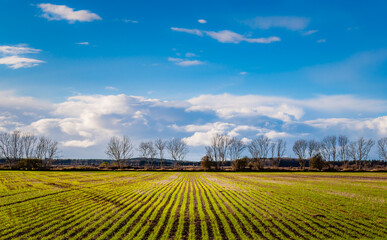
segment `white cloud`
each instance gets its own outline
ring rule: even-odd
[[[0,64],[6,65],[10,68],[14,69],[25,68],[33,67],[39,65],[39,64],[45,62],[37,59],[35,59],[22,57],[16,56],[9,56],[7,57],[0,58]]]
[[[0,48],[0,54],[7,55],[17,55],[31,53],[38,53],[42,50],[38,49],[30,48],[24,45],[9,46],[5,45],[1,45]]]
[[[202,146],[210,144],[211,138],[213,135],[218,134],[223,134],[227,132],[236,127],[236,125],[234,124],[222,122],[217,122],[213,123],[207,123],[203,125],[196,125],[192,124],[180,127],[175,125],[171,126],[173,128],[179,131],[184,131],[189,133],[193,133],[194,134],[190,136],[183,139],[189,146]]]
[[[382,116],[387,110],[387,102],[382,100],[364,99],[344,95],[340,96],[321,96],[314,98],[301,100],[274,96],[268,96],[250,95],[238,96],[228,94],[216,95],[203,95],[193,98],[174,102],[137,96],[128,96],[123,94],[113,95],[82,95],[70,97],[62,102],[56,103],[41,101],[31,97],[20,97],[9,91],[0,93],[0,131],[10,131],[16,128],[27,131],[50,136],[60,142],[64,157],[104,157],[104,151],[106,143],[111,136],[129,135],[136,144],[146,139],[181,137],[192,147],[201,146],[207,143],[215,133],[221,133],[242,138],[247,142],[260,135],[265,135],[271,138],[286,138],[290,141],[296,137],[303,136],[314,137],[318,139],[329,134],[346,134],[352,139],[362,136],[376,138],[387,135],[387,116]],[[371,117],[342,117],[346,112],[353,116],[365,112],[373,113]],[[334,113],[335,117],[327,118],[327,113]],[[310,111],[316,111],[318,115],[310,115]]]
[[[126,23],[135,23],[135,24],[139,22],[136,20],[124,19],[122,20]]]
[[[274,130],[248,125],[239,125],[231,123],[223,122],[215,122],[213,123],[207,123],[203,125],[192,125],[180,126],[173,125],[171,127],[179,131],[184,131],[188,133],[193,133],[192,135],[183,139],[188,145],[193,147],[209,145],[212,137],[216,134],[225,134],[231,137],[236,137],[243,138],[243,142],[247,142],[251,141],[250,139],[260,135],[264,135],[268,137],[273,139],[280,138],[284,138],[291,137],[291,135],[285,132],[278,132]],[[248,134],[249,138],[241,137],[245,134]]]
[[[115,87],[111,86],[106,86],[105,89],[108,90],[112,90],[114,91],[119,90]]]
[[[88,140],[69,140],[71,141],[66,141],[62,142],[62,145],[66,147],[77,147],[86,148],[92,146],[96,144],[96,142]]]
[[[42,16],[43,17],[49,20],[67,20],[71,23],[73,23],[77,21],[82,22],[90,22],[96,20],[101,20],[101,17],[96,14],[91,12],[87,10],[82,10],[74,11],[74,9],[69,7],[65,5],[57,5],[46,3],[42,3],[44,4],[38,4],[37,6],[44,12]]]
[[[284,132],[279,132],[272,130],[264,134],[267,137],[271,139],[284,138],[292,136],[288,133]]]
[[[235,43],[235,44],[239,43],[243,41],[251,43],[266,43],[276,42],[281,40],[279,37],[273,36],[266,38],[249,38],[237,33],[233,32],[229,30],[224,30],[216,32],[217,31],[204,31],[196,29],[175,28],[174,27],[170,28],[174,31],[183,32],[195,35],[202,36],[205,34],[210,37],[220,42],[225,43]]]
[[[265,29],[269,29],[275,27],[280,27],[288,29],[294,31],[301,30],[305,29],[308,25],[311,19],[303,17],[287,16],[269,16],[267,17],[257,17],[253,19],[245,21],[246,24],[254,28]]]
[[[326,41],[326,39],[321,39],[317,40],[317,43],[325,43]]]
[[[345,131],[349,133],[352,131],[358,134],[359,132],[364,131],[369,134],[371,130],[374,131],[380,136],[385,136],[387,133],[387,116],[381,116],[383,117],[371,118],[359,119],[339,118],[317,119],[313,120],[305,121],[305,124],[307,124],[317,128],[328,129],[338,129],[341,131]]]
[[[170,57],[169,56],[168,61],[173,62],[180,62],[184,60],[180,58],[176,58]]]
[[[250,38],[244,37],[244,36],[234,32],[228,30],[225,30],[216,32],[212,31],[205,31],[206,34],[212,38],[218,40],[219,42],[226,43],[239,43],[243,41],[245,41],[251,43],[269,43],[273,42],[280,41],[280,38],[276,37],[260,38]]]
[[[186,53],[185,56],[188,57],[196,57],[197,55],[193,53]]]
[[[192,106],[187,109],[187,111],[214,111],[219,117],[227,119],[237,117],[243,117],[264,116],[285,121],[289,121],[293,119],[300,119],[304,113],[302,107],[296,105],[289,99],[278,97],[269,97],[254,95],[249,95],[239,96],[228,94],[224,94],[220,95],[201,95],[197,97],[189,99],[188,101]]]
[[[177,62],[176,64],[180,66],[191,66],[200,65],[204,64],[204,62],[197,60],[184,60],[186,61]]]
[[[195,60],[186,60],[179,58],[174,58],[170,57],[169,56],[168,61],[173,62],[177,65],[182,66],[191,66],[204,64],[204,62],[203,61]]]
[[[241,72],[238,74],[242,75],[246,75],[248,73],[246,72]]]
[[[25,54],[38,53],[42,50],[32,48],[25,46],[27,45],[19,45],[13,46],[1,45],[0,48],[0,55],[4,56],[0,58],[0,64],[6,65],[8,67],[14,69],[23,68],[27,68],[36,66],[44,62],[44,61],[32,58],[20,56],[20,55]]]
[[[198,22],[202,24],[208,23],[207,22],[207,21],[203,19],[199,19]]]
[[[310,31],[303,32],[302,35],[305,36],[311,35],[319,31],[317,30],[308,30]]]
[[[171,30],[179,32],[183,32],[196,35],[201,36],[203,36],[203,32],[201,30],[195,29],[191,29],[181,28],[171,27]]]
[[[82,45],[89,45],[89,42],[79,42],[75,44]]]
[[[349,95],[319,96],[315,98],[299,100],[289,98],[254,95],[244,95],[240,96],[228,94],[223,94],[219,95],[201,95],[187,100],[191,105],[186,111],[214,111],[219,117],[227,119],[238,117],[245,117],[264,116],[281,120],[287,122],[301,119],[305,114],[305,112],[318,112],[334,114],[373,114],[387,111],[387,101],[383,100],[368,99],[364,99]]]

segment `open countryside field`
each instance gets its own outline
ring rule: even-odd
[[[145,172],[36,172],[0,171],[0,239],[186,239],[339,239],[364,238],[387,239],[387,173],[265,173]]]

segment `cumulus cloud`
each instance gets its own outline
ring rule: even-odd
[[[274,139],[279,138],[286,138],[290,141],[295,138],[308,136],[318,138],[330,134],[346,134],[353,139],[363,135],[369,137],[377,138],[387,134],[387,116],[381,115],[387,111],[387,103],[381,100],[363,99],[352,96],[320,96],[304,100],[271,96],[248,95],[238,96],[229,94],[213,95],[201,95],[191,99],[176,101],[169,101],[138,96],[130,96],[122,94],[114,95],[86,95],[72,96],[61,102],[55,103],[43,101],[30,97],[17,96],[14,92],[4,92],[0,93],[0,131],[10,131],[16,128],[38,134],[48,135],[60,142],[64,157],[104,157],[104,151],[106,143],[111,136],[129,135],[137,145],[141,140],[152,139],[159,137],[166,139],[174,137],[181,137],[191,146],[195,148],[206,144],[214,134],[221,133],[240,138],[247,142],[260,135],[264,135]],[[368,117],[342,117],[345,112],[355,116],[360,112],[370,112],[373,116]],[[333,112],[336,117],[329,118],[324,117],[329,113]],[[310,115],[310,111],[316,111],[318,115]],[[82,156],[76,155],[82,152]]]
[[[49,20],[66,20],[70,22],[71,23],[73,23],[77,21],[82,22],[90,22],[96,20],[101,20],[101,17],[96,14],[91,12],[88,10],[82,10],[74,11],[74,9],[69,7],[65,5],[58,5],[47,3],[43,3],[37,5],[43,12],[42,18],[43,17]]]
[[[79,42],[75,44],[82,45],[89,45],[89,42]]]
[[[346,132],[348,134],[352,135],[362,133],[360,134],[365,134],[369,135],[372,133],[371,135],[384,136],[387,134],[387,116],[381,116],[383,117],[371,118],[358,119],[342,118],[338,118],[318,119],[306,121],[304,123],[317,128],[322,129],[338,130],[342,132]]]
[[[326,41],[326,39],[321,39],[317,40],[317,43],[325,43]]]
[[[253,28],[264,29],[264,30],[269,29],[274,27],[285,28],[294,31],[301,30],[305,29],[308,25],[310,21],[310,18],[291,16],[268,16],[266,17],[257,17],[253,19],[247,20],[244,22],[248,25]]]
[[[304,115],[303,108],[292,103],[292,100],[279,97],[269,97],[254,95],[249,95],[239,96],[228,94],[223,94],[221,95],[203,95],[187,100],[192,106],[187,109],[187,111],[214,111],[219,117],[226,118],[241,117],[264,116],[285,121],[289,121],[293,119],[299,119]]]
[[[263,43],[267,44],[272,42],[276,42],[281,40],[279,37],[273,36],[266,38],[252,38],[246,37],[240,34],[233,32],[229,30],[215,31],[204,31],[196,29],[192,29],[178,28],[172,27],[171,29],[174,31],[183,32],[199,36],[202,36],[206,35],[222,43],[234,43],[236,44],[245,41],[245,42],[254,43]]]
[[[224,122],[216,122],[212,123],[208,123],[201,125],[193,125],[179,126],[174,125],[170,127],[180,131],[184,131],[188,133],[193,133],[192,135],[183,139],[189,146],[197,147],[198,146],[205,146],[211,144],[211,138],[216,134],[225,134],[231,137],[237,137],[242,138],[244,142],[248,142],[260,135],[264,135],[272,139],[290,137],[291,135],[287,133],[283,132],[278,132],[275,130],[268,129],[264,127],[260,127],[249,125],[239,125],[234,123]]]
[[[220,117],[227,119],[237,117],[243,117],[264,116],[280,120],[285,122],[299,120],[304,116],[306,111],[311,112],[319,111],[325,114],[329,113],[336,114],[341,114],[345,113],[358,114],[370,113],[373,114],[387,111],[387,101],[383,100],[369,99],[365,99],[349,95],[337,95],[325,96],[323,95],[313,98],[301,100],[282,97],[253,95],[245,95],[239,96],[225,93],[218,95],[201,95],[187,100],[191,105],[186,111],[210,111],[214,112]]]
[[[198,22],[202,24],[208,23],[207,22],[207,21],[203,19],[199,19]]]

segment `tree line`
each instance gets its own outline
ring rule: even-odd
[[[47,168],[51,163],[54,158],[57,157],[58,151],[58,142],[50,138],[43,136],[38,137],[33,134],[29,133],[24,133],[20,131],[16,130],[10,133],[6,132],[0,132],[0,158],[4,158],[9,166],[11,168],[15,167],[32,169],[30,168]]]
[[[211,137],[210,142],[205,148],[206,155],[200,160],[203,168],[223,169],[226,162],[231,162],[233,169],[242,169],[248,166],[254,169],[263,169],[268,162],[274,167],[279,167],[281,160],[285,158],[287,150],[287,142],[283,139],[271,139],[266,136],[262,135],[248,142],[236,137],[231,137],[225,134],[216,134]],[[347,167],[351,160],[359,167],[359,163],[367,159],[371,150],[376,144],[378,153],[382,160],[387,161],[387,136],[376,141],[362,137],[352,141],[345,135],[336,136],[330,135],[319,140],[311,139],[299,139],[295,141],[291,149],[297,158],[300,168],[304,169],[306,160],[318,160],[330,162],[342,161]],[[58,154],[58,142],[45,136],[40,136],[16,130],[12,132],[0,132],[0,158],[5,159],[10,168],[17,166],[28,168],[47,168]],[[189,151],[188,145],[180,138],[165,140],[159,138],[154,141],[143,141],[136,147],[128,136],[119,137],[113,136],[107,144],[105,153],[108,157],[116,162],[119,168],[123,168],[127,162],[132,159],[136,150],[141,158],[147,161],[150,167],[156,167],[154,162],[157,157],[161,168],[166,157],[174,161],[175,168],[179,167]],[[251,156],[242,158],[246,150]]]
[[[160,167],[163,168],[163,161],[165,158],[165,153],[169,153],[170,159],[174,160],[175,168],[178,168],[180,163],[184,160],[189,151],[187,144],[183,140],[179,138],[173,138],[169,140],[164,140],[159,138],[154,141],[145,141],[141,142],[137,148],[137,150],[140,154],[140,158],[141,157],[148,160],[148,165],[153,168],[155,167],[154,161],[157,156],[160,160]],[[135,148],[134,144],[128,136],[124,136],[122,137],[112,137],[108,143],[105,153],[111,159],[116,161],[119,168],[123,168],[125,163],[133,157]]]
[[[284,158],[287,148],[287,142],[283,139],[274,140],[263,135],[251,140],[248,144],[235,137],[231,137],[225,134],[216,134],[211,138],[209,146],[205,146],[206,155],[201,160],[201,164],[203,168],[210,169],[213,167],[216,169],[222,169],[226,161],[231,161],[233,169],[243,169],[249,164],[251,168],[258,169],[263,169],[267,160],[271,160],[272,166],[279,168],[280,161]],[[292,147],[293,152],[297,157],[300,167],[304,170],[306,159],[331,162],[342,161],[348,166],[350,160],[355,162],[356,166],[359,166],[359,162],[366,160],[372,148],[375,144],[374,140],[361,137],[354,141],[350,141],[347,136],[343,135],[337,136],[332,135],[324,137],[320,142],[314,139],[307,140],[305,139],[299,139],[295,141]],[[387,136],[376,141],[379,155],[382,160],[387,161]],[[250,154],[250,157],[241,158],[246,148]]]

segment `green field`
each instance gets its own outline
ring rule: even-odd
[[[337,239],[368,238],[387,239],[387,173],[206,173],[172,172],[41,172],[0,171],[0,239],[186,239]]]

